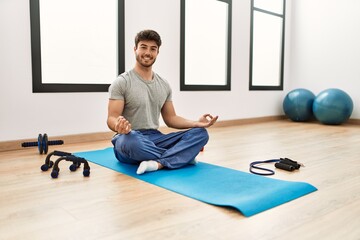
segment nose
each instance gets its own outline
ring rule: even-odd
[[[151,51],[148,49],[146,49],[145,54],[145,55],[150,56],[151,55]]]

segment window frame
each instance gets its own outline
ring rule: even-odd
[[[285,22],[286,4],[286,0],[282,0],[283,4],[283,9],[282,14],[280,14],[260,8],[254,7],[254,1],[256,0],[251,0],[251,16],[250,39],[250,51],[249,74],[249,90],[283,90],[284,86],[284,61],[285,39]],[[282,18],[282,32],[281,41],[280,64],[279,85],[274,86],[272,85],[254,85],[253,82],[253,61],[254,55],[253,57],[254,39],[254,12],[256,11],[274,16],[274,17],[278,17]]]
[[[57,92],[107,92],[110,84],[85,84],[51,83],[43,83],[42,80],[41,52],[40,13],[40,0],[29,0],[30,8],[31,39],[32,71],[32,93]],[[124,55],[125,49],[125,35],[124,31],[125,27],[124,0],[118,0],[118,29],[117,27],[118,35],[118,58],[117,62],[118,68],[118,74],[125,71],[125,59]]]
[[[224,2],[228,4],[227,35],[227,51],[226,60],[227,58],[226,74],[225,78],[226,82],[225,85],[208,85],[206,84],[202,85],[190,84],[186,84],[185,79],[185,55],[186,49],[185,36],[186,32],[185,25],[186,14],[185,9],[186,0],[181,0],[181,11],[180,42],[180,91],[225,91],[223,90],[231,91],[231,40],[232,32],[231,34],[232,28],[232,0],[216,0],[219,1]]]

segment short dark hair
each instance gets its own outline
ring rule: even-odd
[[[135,39],[135,46],[137,47],[139,42],[142,41],[146,41],[150,40],[155,41],[158,47],[160,47],[162,43],[160,35],[156,32],[157,31],[147,29],[147,30],[140,31],[136,36]]]

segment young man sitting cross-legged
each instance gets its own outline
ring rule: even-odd
[[[200,117],[198,121],[192,121],[177,115],[174,108],[172,100],[172,91],[168,82],[156,73],[152,71],[152,67],[159,53],[159,49],[161,45],[161,39],[158,33],[152,30],[145,30],[138,33],[135,38],[135,44],[134,51],[136,58],[136,63],[134,68],[129,71],[123,73],[110,85],[109,92],[108,114],[107,123],[110,129],[117,133],[112,139],[115,155],[120,162],[134,164],[139,164],[136,174],[142,174],[146,172],[155,171],[164,167],[171,169],[181,168],[186,165],[196,163],[195,157],[208,141],[209,137],[206,128],[211,126],[217,121],[218,117],[210,114],[205,114]],[[160,113],[167,127],[178,129],[188,129],[167,134],[163,134],[158,130]]]

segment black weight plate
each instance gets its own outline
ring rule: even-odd
[[[45,133],[42,140],[42,144],[44,153],[47,154],[48,150],[48,137],[46,133]]]
[[[41,134],[39,134],[38,137],[38,149],[40,154],[44,153],[43,152],[43,138]]]

